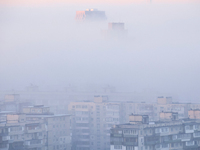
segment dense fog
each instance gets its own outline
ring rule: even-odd
[[[111,4],[63,4],[35,6],[8,6],[4,5],[0,6],[0,91],[13,90],[23,90],[28,85],[33,84],[39,86],[41,90],[58,90],[70,85],[78,86],[83,85],[93,85],[102,87],[108,85],[116,87],[117,91],[130,92],[141,92],[145,91],[165,93],[174,96],[180,101],[188,101],[197,102],[200,97],[199,91],[200,85],[200,62],[199,58],[200,52],[200,13],[200,3],[153,3]],[[84,10],[87,8],[95,8],[106,12],[107,21],[75,22],[75,13],[79,10]],[[106,39],[101,35],[101,31],[108,29],[108,22],[124,22],[128,35],[124,38]]]

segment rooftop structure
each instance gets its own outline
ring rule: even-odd
[[[105,11],[100,11],[96,9],[87,9],[84,11],[76,11],[76,15],[75,19],[79,21],[86,21],[91,20],[89,21],[100,20],[106,20],[106,18]]]
[[[129,120],[131,124],[138,124],[139,123],[144,124],[148,124],[149,123],[149,119],[148,115],[142,115],[133,114],[129,115]]]
[[[200,109],[195,109],[193,110],[189,110],[188,113],[188,117],[191,119],[200,119]]]
[[[163,104],[163,105],[167,104],[171,104],[172,102],[172,97],[164,97],[162,96],[157,98],[157,103],[159,104]]]
[[[4,102],[15,102],[20,100],[20,95],[18,94],[6,94],[4,98]]]
[[[27,106],[23,107],[23,113],[30,114],[51,114],[50,111],[50,107],[42,105],[35,105],[33,106]]]
[[[173,121],[178,120],[178,113],[176,112],[160,112],[159,117],[161,122],[162,121]]]

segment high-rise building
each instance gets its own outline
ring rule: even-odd
[[[127,35],[127,30],[125,30],[124,23],[120,22],[111,22],[113,23],[108,23],[108,30],[102,30],[102,33],[105,38],[118,38],[116,39],[125,38]]]
[[[109,150],[110,148],[110,129],[112,125],[120,123],[120,112],[121,106],[120,108],[120,103],[116,102],[108,102],[108,98],[105,96],[95,96],[93,102],[89,101],[81,102],[71,102],[69,105],[69,110],[72,116],[72,149],[75,150]]]

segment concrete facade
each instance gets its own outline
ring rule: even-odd
[[[198,120],[186,119],[183,119],[179,120],[170,120],[166,121],[150,122],[142,122],[135,121],[137,122],[133,123],[133,119],[130,123],[118,125],[113,126],[111,130],[111,137],[110,135],[111,141],[110,150],[199,150],[200,148],[200,121]],[[166,117],[165,119],[167,120],[169,116],[164,116]],[[143,117],[145,116],[141,116],[139,117]]]
[[[110,129],[112,125],[120,123],[120,103],[118,103],[103,101],[102,97],[95,97],[95,102],[74,102],[70,103],[68,108],[72,116],[72,149],[75,150],[109,150],[110,148]]]

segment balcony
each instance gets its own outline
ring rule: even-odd
[[[110,144],[113,145],[122,145],[124,143],[121,141],[111,141]]]
[[[0,136],[6,136],[10,133],[8,132],[2,132],[1,131]]]
[[[29,133],[42,132],[43,131],[42,128],[38,127],[34,128],[30,129],[28,127],[25,131],[25,133]]]
[[[29,148],[42,147],[44,146],[42,140],[29,140],[31,141],[26,141],[24,142],[24,146],[25,148]]]
[[[138,135],[134,134],[136,135],[132,134],[124,134],[124,137],[138,137]]]
[[[160,137],[158,136],[147,136],[145,137],[144,138],[144,143],[147,145],[153,145],[161,143],[160,142]]]
[[[122,137],[122,134],[111,134],[111,137]]]
[[[9,141],[10,140],[10,136],[2,136],[2,141]]]
[[[187,146],[186,145],[182,148],[185,150],[185,149],[190,150],[195,149],[200,147],[197,145],[195,145]]]
[[[0,150],[8,150],[9,149],[9,145],[10,144],[1,142],[0,145]]]
[[[10,130],[9,135],[15,135],[24,134],[24,131],[22,130],[18,130],[20,131],[11,131]]]
[[[123,145],[130,146],[137,146],[138,144],[138,142],[123,142]]]

